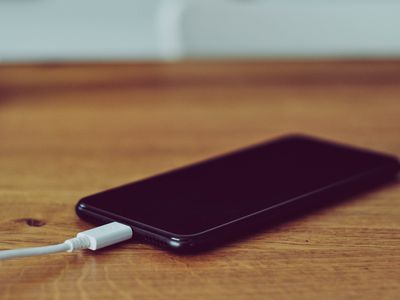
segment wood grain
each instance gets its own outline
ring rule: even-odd
[[[0,249],[41,245],[59,242],[90,226],[75,216],[74,205],[79,198],[110,187],[135,180],[239,147],[290,132],[302,132],[400,155],[400,61],[226,62],[192,62],[161,64],[150,63],[6,65],[0,67]],[[398,299],[400,292],[400,188],[397,183],[339,205],[279,226],[219,249],[195,256],[177,256],[147,245],[131,242],[96,253],[65,254],[0,262],[0,299],[289,299]]]

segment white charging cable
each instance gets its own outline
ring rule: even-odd
[[[62,252],[70,252],[84,249],[97,250],[132,238],[133,234],[131,227],[117,222],[114,222],[78,233],[76,237],[67,240],[63,243],[55,245],[40,247],[24,248],[12,250],[6,250],[0,251],[0,260],[5,260],[14,258],[32,256],[55,253]]]

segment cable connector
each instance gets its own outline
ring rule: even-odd
[[[78,233],[76,237],[68,240],[61,244],[41,247],[24,248],[20,249],[0,251],[0,260],[4,260],[19,257],[23,257],[55,253],[67,251],[67,252],[71,252],[83,249],[97,250],[132,238],[133,234],[131,227],[117,222],[113,222],[108,224]]]
[[[131,227],[117,222],[113,222],[108,224],[85,231],[78,233],[76,239],[85,240],[85,249],[96,250],[118,243],[132,238],[133,234]],[[88,241],[89,245],[87,247],[86,244]],[[72,240],[67,240],[64,242],[68,242]],[[72,249],[71,251],[76,250]]]

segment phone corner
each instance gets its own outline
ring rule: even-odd
[[[83,213],[86,209],[86,204],[84,200],[84,198],[80,199],[76,204],[75,207],[75,211],[77,215],[81,217]]]

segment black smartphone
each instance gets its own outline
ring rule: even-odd
[[[223,242],[309,211],[332,203],[394,179],[399,170],[399,161],[392,156],[338,144],[300,135],[290,135],[257,145],[132,183],[101,192],[81,199],[76,206],[76,211],[79,216],[90,221],[100,223],[115,221],[124,223],[132,227],[135,236],[168,249],[185,251],[206,249]]]

